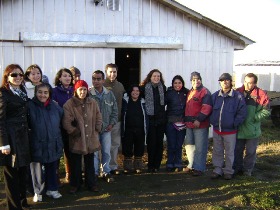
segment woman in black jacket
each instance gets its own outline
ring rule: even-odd
[[[21,67],[16,64],[9,64],[4,71],[2,79],[2,84],[0,90],[0,163],[4,170],[4,174],[5,188],[7,200],[7,205],[9,210],[15,209],[19,210],[25,207],[29,207],[26,198],[26,168],[30,162],[30,158],[28,134],[27,111],[27,95],[23,85],[23,77],[24,73]]]
[[[158,69],[154,69],[149,72],[146,78],[142,83],[144,91],[144,96],[146,104],[146,109],[148,117],[149,126],[147,136],[147,141],[148,163],[148,172],[158,172],[161,163],[163,151],[163,141],[166,124],[165,105],[165,95],[166,89],[162,75],[162,73]]]

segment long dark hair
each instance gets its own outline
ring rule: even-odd
[[[177,75],[173,77],[172,82],[172,88],[173,86],[173,85],[176,79],[181,81],[182,83],[182,88],[186,87],[185,86],[185,83],[182,77],[183,76]]]
[[[42,83],[42,80],[43,74],[41,69],[37,64],[33,64],[31,65],[27,68],[25,73],[24,76],[24,80],[26,81],[33,82],[28,78],[30,74],[32,69],[37,68],[39,71],[41,75],[40,83],[41,81]]]
[[[8,78],[10,73],[15,69],[20,69],[21,73],[24,74],[23,69],[19,66],[21,65],[15,64],[12,64],[8,65],[5,69],[3,73],[2,80],[1,88],[2,87],[3,87],[9,90],[9,85]],[[24,81],[23,79],[21,86],[20,84],[20,89],[26,93],[26,91],[24,87]]]
[[[71,81],[70,86],[73,86],[73,78],[74,80],[72,73],[69,69],[65,68],[61,68],[57,73],[54,81],[54,85],[57,86],[60,84],[60,80],[58,79],[60,79],[63,72],[65,72],[69,74],[70,74],[71,78]]]

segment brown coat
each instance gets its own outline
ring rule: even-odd
[[[86,97],[84,101],[81,100],[76,97],[73,97],[66,102],[63,107],[64,111],[63,124],[64,129],[66,130],[69,135],[69,148],[70,152],[78,154],[82,154],[84,155],[92,153],[95,151],[100,150],[99,133],[102,127],[102,116],[96,101],[92,98]]]

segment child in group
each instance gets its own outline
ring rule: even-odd
[[[144,153],[145,143],[145,138],[147,131],[147,118],[145,108],[145,100],[140,97],[140,89],[139,85],[132,85],[127,94],[123,97],[122,110],[122,124],[121,128],[122,138],[122,152],[124,156],[123,166],[124,168],[124,173],[129,173],[133,171],[133,166],[136,173],[141,173],[142,169],[142,157]],[[132,160],[134,155],[134,161]]]
[[[28,102],[28,114],[30,133],[31,165],[30,164],[34,193],[33,202],[41,202],[43,192],[46,188],[46,195],[56,199],[63,196],[58,191],[57,168],[58,161],[63,153],[63,145],[61,133],[61,122],[63,111],[59,105],[51,100],[52,96],[52,88],[49,84],[41,83],[35,87],[35,95],[33,99]]]
[[[98,192],[97,181],[95,177],[94,162],[94,152],[100,150],[99,133],[102,127],[102,117],[97,102],[93,99],[89,97],[88,88],[88,84],[83,80],[79,80],[75,82],[74,91],[74,96],[65,103],[63,107],[64,109],[63,126],[69,135],[70,168],[71,169],[70,182],[71,188],[69,193],[74,194],[79,190],[81,183],[82,165],[82,156],[84,156],[85,176],[85,183],[89,191]]]

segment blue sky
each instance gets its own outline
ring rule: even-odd
[[[218,22],[247,37],[255,41],[256,43],[248,46],[245,50],[236,52],[234,58],[234,64],[249,62],[255,60],[276,60],[280,61],[280,0],[203,0],[176,0],[180,3],[213,20]]]

